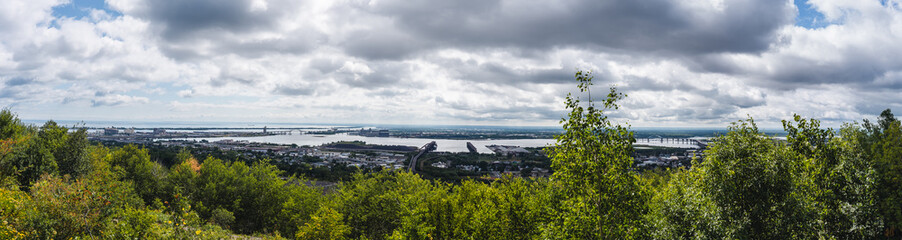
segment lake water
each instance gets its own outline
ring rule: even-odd
[[[399,145],[420,147],[434,140],[438,146],[436,151],[453,152],[469,152],[465,144],[470,141],[477,149],[481,153],[492,153],[492,151],[485,146],[488,145],[511,145],[523,147],[544,147],[555,142],[555,139],[509,139],[487,140],[459,140],[437,139],[413,138],[377,137],[369,137],[340,133],[342,134],[325,135],[303,134],[281,135],[276,135],[256,137],[239,137],[205,138],[177,139],[180,140],[199,140],[217,141],[225,139],[240,140],[246,140],[252,142],[283,144],[291,144],[315,146],[340,141],[363,141],[369,144],[386,145]]]
[[[252,142],[283,144],[291,144],[315,146],[333,142],[344,141],[363,141],[369,144],[386,145],[399,145],[420,147],[432,141],[437,143],[437,151],[450,152],[469,152],[465,144],[470,141],[477,149],[481,153],[492,153],[492,151],[485,146],[488,145],[510,145],[524,147],[544,147],[555,143],[555,139],[502,139],[480,140],[460,140],[438,139],[412,138],[378,137],[369,137],[340,133],[342,134],[324,135],[303,134],[281,135],[276,135],[256,137],[235,137],[213,138],[203,138],[181,139],[179,140],[198,140],[217,141],[225,139],[240,140],[246,140]],[[671,147],[692,147],[694,146],[682,144],[665,143],[661,145]],[[643,143],[643,145],[660,145],[653,143]]]

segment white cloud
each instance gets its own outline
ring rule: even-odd
[[[109,106],[130,105],[143,103],[144,104],[149,103],[149,99],[144,97],[140,97],[130,96],[118,94],[114,94],[110,95],[106,95],[100,96],[92,100],[92,105],[97,106]]]
[[[884,108],[902,106],[902,96],[892,93],[902,89],[902,17],[899,1],[809,0],[813,7],[834,24],[817,30],[798,27],[791,22],[796,13],[791,1],[714,0],[706,1],[654,0],[646,3],[582,1],[382,1],[184,0],[180,1],[108,0],[109,7],[122,15],[95,10],[86,18],[54,18],[51,9],[65,1],[11,0],[0,11],[0,46],[0,104],[15,106],[22,116],[46,116],[61,119],[97,114],[110,117],[191,118],[225,121],[261,116],[277,121],[480,124],[555,124],[564,113],[562,98],[575,89],[573,74],[576,69],[595,69],[597,97],[613,84],[630,95],[615,115],[638,126],[721,125],[750,115],[778,127],[778,121],[797,113],[838,123],[872,116]],[[81,114],[59,110],[59,116],[49,114],[60,107],[84,110]],[[143,114],[130,114],[134,109],[146,109]]]

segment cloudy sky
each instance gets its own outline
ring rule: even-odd
[[[0,107],[9,107],[25,119],[149,121],[180,121],[503,125],[555,125],[564,114],[563,98],[575,89],[574,70],[594,70],[597,96],[613,85],[628,96],[615,116],[635,127],[676,126],[722,126],[750,115],[766,126],[775,126],[795,113],[823,120],[830,125],[872,117],[888,107],[902,113],[902,0],[646,0],[642,1],[556,0],[150,0],[5,0],[0,9]]]

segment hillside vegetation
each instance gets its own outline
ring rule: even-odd
[[[705,152],[705,160],[695,160],[692,169],[638,172],[632,167],[633,133],[625,126],[609,121],[606,112],[618,108],[617,101],[626,96],[612,89],[603,101],[593,103],[568,94],[566,105],[571,112],[561,123],[565,132],[557,137],[557,146],[548,149],[555,175],[549,179],[505,178],[489,183],[466,181],[459,185],[427,180],[403,170],[355,174],[352,179],[328,190],[310,186],[301,176],[285,176],[282,171],[266,161],[247,163],[179,153],[177,162],[169,168],[151,160],[147,150],[134,146],[109,148],[88,143],[84,129],[71,130],[50,121],[41,126],[24,125],[9,109],[0,114],[0,239],[213,239],[250,237],[312,239],[863,239],[900,238],[902,223],[902,133],[899,122],[888,109],[875,122],[847,123],[839,130],[822,128],[819,121],[798,116],[783,122],[787,140],[776,140],[760,132],[752,118],[733,123],[726,134],[716,138]],[[576,75],[581,91],[588,91],[592,76],[579,71]]]

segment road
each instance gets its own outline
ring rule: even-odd
[[[414,173],[416,172],[416,168],[418,159],[420,157],[424,154],[434,150],[438,147],[435,141],[431,141],[433,142],[428,143],[421,148],[419,149],[419,153],[411,159],[409,166],[410,171]]]

